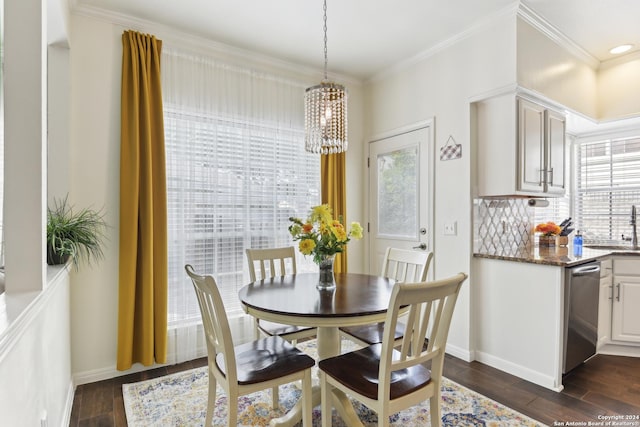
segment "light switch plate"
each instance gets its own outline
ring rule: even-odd
[[[457,224],[456,220],[451,222],[446,222],[444,225],[444,235],[451,235],[455,236],[457,233]]]

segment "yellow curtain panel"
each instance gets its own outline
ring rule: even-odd
[[[345,172],[346,152],[335,154],[321,155],[321,203],[328,204],[333,208],[334,217],[342,216],[346,222],[347,217],[346,200],[346,177]],[[347,253],[344,252],[337,255],[335,260],[334,267],[334,272],[347,272]]]
[[[121,101],[120,213],[119,248],[119,303],[117,370],[127,370],[135,363],[141,363],[146,366],[166,362],[167,342],[167,226],[165,163],[163,113],[160,68],[161,41],[152,36],[126,30],[122,36],[123,47]]]

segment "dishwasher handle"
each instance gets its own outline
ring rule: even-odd
[[[571,270],[571,275],[574,276],[581,276],[589,274],[598,273],[600,272],[600,266],[599,264],[595,264],[593,265],[588,265],[580,267],[576,267]]]

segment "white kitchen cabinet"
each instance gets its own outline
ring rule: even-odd
[[[612,292],[613,288],[612,261],[610,258],[601,261],[600,290],[598,316],[598,342],[597,347],[599,350],[602,346],[610,341],[611,333]]]
[[[474,135],[478,148],[477,180],[478,184],[477,192],[479,197],[504,196],[512,195],[545,197],[552,196],[562,196],[565,191],[565,119],[564,115],[545,106],[541,102],[509,93],[475,102],[472,106],[475,133]]]
[[[546,186],[545,191],[548,194],[555,194],[562,197],[565,194],[566,186],[565,166],[566,162],[565,157],[566,151],[565,147],[566,135],[566,119],[564,115],[548,108],[545,112],[546,149],[545,168],[546,177],[545,182]]]
[[[620,259],[616,258],[614,261],[614,276],[613,280],[611,330],[611,337],[612,341],[632,342],[636,343],[640,342],[640,310],[637,309],[640,307],[640,259],[634,258],[624,258]]]

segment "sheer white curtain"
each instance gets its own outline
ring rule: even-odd
[[[310,207],[320,202],[319,156],[304,152],[304,125],[303,96],[306,85],[273,75],[220,62],[214,59],[165,47],[163,51],[162,68],[167,174],[169,246],[169,341],[168,358],[171,364],[206,355],[201,329],[200,316],[192,285],[184,270],[184,264],[192,264],[197,272],[213,275],[218,283],[231,323],[234,340],[243,341],[252,337],[251,320],[244,317],[237,295],[238,289],[249,281],[244,249],[293,245],[288,229],[290,215],[305,217]],[[307,261],[301,257],[299,262],[303,271]]]

